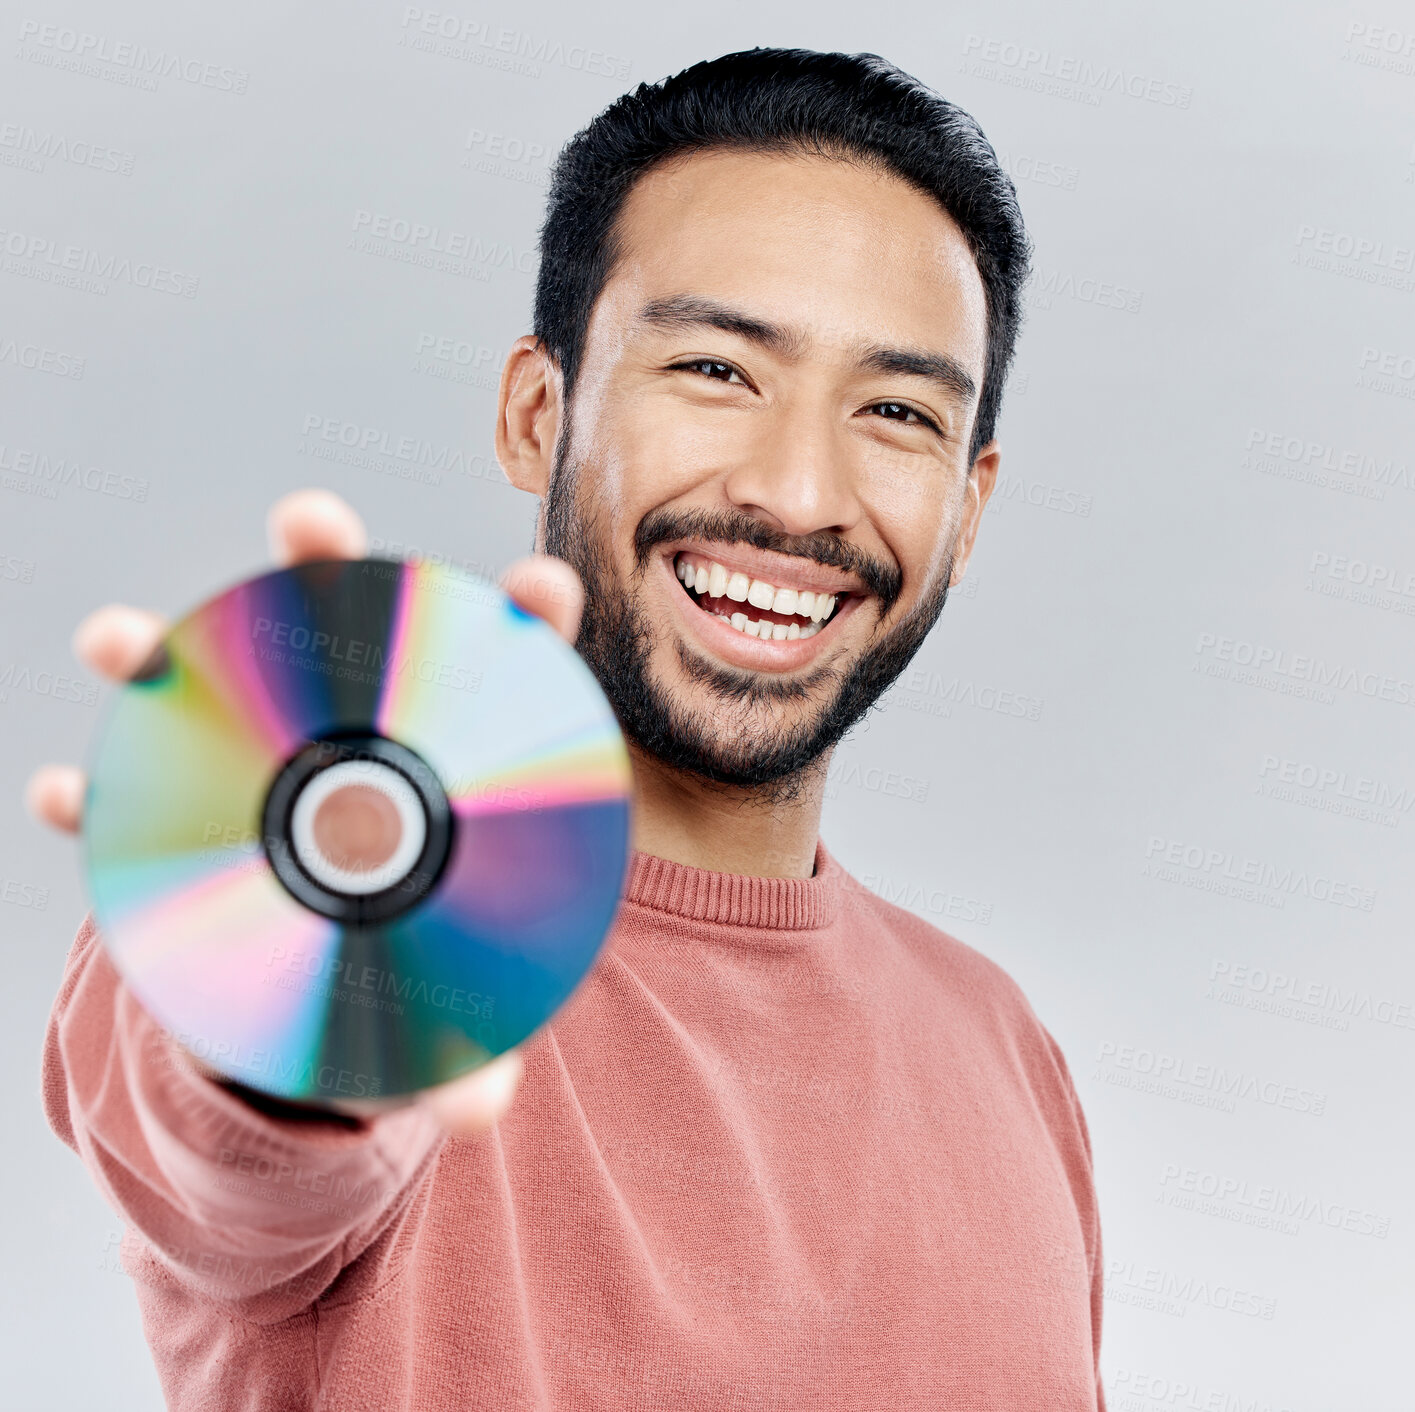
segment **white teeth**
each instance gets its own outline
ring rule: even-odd
[[[775,598],[775,590],[773,586],[759,580],[752,580],[747,596],[747,601],[753,606],[764,609],[771,609]]]
[[[700,596],[706,594],[716,599],[724,598],[781,614],[809,620],[809,624],[800,626],[799,636],[810,636],[834,610],[839,596],[808,590],[777,587],[762,580],[750,579],[746,572],[730,570],[714,561],[693,564],[680,557],[675,562],[675,573],[687,589]],[[762,623],[762,636],[778,639],[782,636],[772,630],[776,625]]]
[[[798,623],[784,624],[772,624],[762,620],[749,620],[745,614],[737,613],[728,618],[723,614],[717,612],[715,616],[726,618],[734,628],[749,636],[773,640],[794,640],[811,637],[820,631],[820,624],[809,624],[804,627]]]

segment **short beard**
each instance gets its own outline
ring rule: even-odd
[[[608,532],[598,506],[582,506],[580,470],[565,453],[569,440],[568,417],[562,426],[542,510],[545,552],[570,562],[585,587],[585,607],[575,646],[602,686],[628,739],[667,766],[716,784],[748,790],[773,803],[797,799],[821,759],[869,711],[909,663],[943,611],[953,562],[953,551],[935,588],[911,613],[844,673],[830,665],[796,681],[716,666],[678,645],[678,659],[706,705],[697,713],[681,709],[648,672],[654,626],[617,581],[607,551]],[[804,541],[783,536],[758,521],[700,512],[675,515],[656,512],[646,517],[636,536],[635,582],[641,585],[655,545],[683,536],[743,540],[769,549],[790,543],[799,553]],[[839,685],[817,717],[788,730],[764,731],[753,719],[753,707],[809,698],[812,688],[829,680]],[[900,575],[874,570],[872,587],[882,615],[899,595]],[[855,563],[836,536],[821,536],[814,550],[821,562]]]

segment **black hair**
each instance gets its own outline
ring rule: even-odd
[[[553,168],[540,249],[533,318],[533,333],[561,369],[567,404],[573,394],[592,310],[621,253],[617,219],[633,185],[653,164],[677,154],[716,148],[815,153],[884,167],[933,197],[962,229],[982,279],[987,301],[987,356],[968,464],[992,437],[1021,320],[1021,294],[1032,255],[1013,184],[973,116],[877,55],[757,47],[700,62],[654,85],[644,84],[617,99],[564,146]]]

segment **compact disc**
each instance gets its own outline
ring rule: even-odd
[[[137,999],[182,1046],[222,1075],[281,1098],[317,1104],[395,1097],[453,1079],[522,1041],[551,1017],[590,967],[617,912],[629,856],[630,761],[613,712],[583,660],[546,625],[490,584],[448,566],[366,559],[310,563],[241,582],[180,619],[111,706],[91,761],[83,821],[86,869],[95,915],[114,964]]]

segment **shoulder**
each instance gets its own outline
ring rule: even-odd
[[[887,899],[846,872],[842,879],[841,911],[845,918],[888,933],[897,945],[907,950],[924,970],[950,987],[967,993],[968,998],[1019,1021],[1037,1021],[1019,984],[998,964],[968,944],[905,907]]]
[[[1039,1018],[1021,986],[1002,966],[974,947],[903,906],[888,900],[846,872],[842,879],[842,914],[860,925],[887,934],[898,949],[906,954],[914,971],[936,1000],[955,1003],[974,1035],[990,1037],[995,1045],[1009,1051],[1033,1079],[1065,1096],[1067,1108],[1074,1102],[1074,1086],[1060,1046]]]

